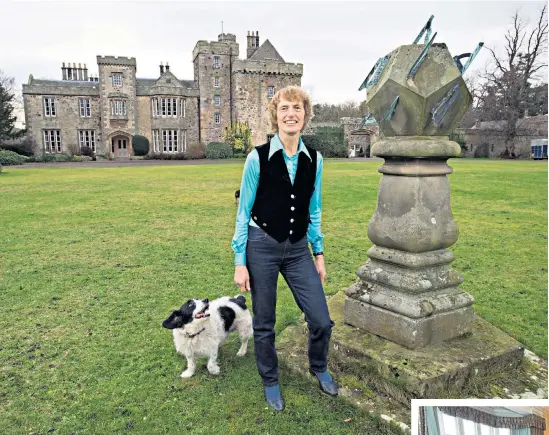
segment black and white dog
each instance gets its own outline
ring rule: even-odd
[[[196,367],[196,357],[209,357],[207,368],[210,373],[215,375],[219,374],[220,369],[217,363],[218,349],[227,337],[229,333],[235,330],[240,334],[241,346],[237,354],[239,356],[244,356],[247,350],[248,340],[253,334],[251,315],[246,305],[246,300],[243,295],[239,295],[234,298],[225,297],[219,298],[211,302],[207,299],[192,299],[187,301],[179,310],[173,311],[169,317],[163,322],[163,327],[173,330],[173,334],[176,350],[187,358],[187,369],[181,374],[181,378],[189,378],[194,374]]]

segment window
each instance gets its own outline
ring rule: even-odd
[[[43,135],[44,149],[45,153],[57,153],[61,152],[60,130],[44,130]]]
[[[80,117],[91,117],[91,108],[90,99],[88,98],[80,98],[79,101]]]
[[[161,149],[160,144],[160,137],[159,130],[152,130],[153,147],[153,151],[156,152],[160,152]]]
[[[79,144],[80,148],[84,147],[85,146],[91,148],[92,152],[96,152],[95,135],[95,131],[93,130],[80,130],[78,131],[79,137]]]
[[[214,77],[214,86],[215,88],[219,88],[220,86],[219,77]]]
[[[219,56],[215,56],[213,57],[214,63],[214,68],[220,68],[220,58]]]
[[[122,85],[122,73],[112,73],[112,85],[115,87],[121,87]]]
[[[126,114],[126,101],[124,100],[111,100],[111,115],[114,116],[125,116]]]
[[[178,130],[162,130],[162,134],[163,150],[165,152],[178,152]]]
[[[182,117],[186,117],[186,99],[182,99]]]
[[[152,98],[152,109],[153,117],[177,117],[178,109],[178,98]]]
[[[267,97],[270,99],[274,97],[274,86],[268,86],[267,91]]]
[[[44,97],[44,113],[45,117],[56,117],[56,101],[54,97]]]
[[[183,135],[183,151],[186,152],[187,150],[187,130],[184,130],[182,131]]]
[[[216,113],[215,112],[214,117],[215,124],[220,124],[221,122],[221,117],[220,113]]]
[[[214,105],[216,106],[220,106],[221,104],[221,99],[219,95],[215,95],[214,98]]]

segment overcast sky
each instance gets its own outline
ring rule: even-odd
[[[304,63],[302,87],[311,93],[314,102],[340,103],[348,100],[363,101],[364,93],[357,90],[376,60],[400,45],[412,43],[430,15],[434,15],[433,30],[438,32],[435,42],[446,42],[452,55],[473,51],[479,41],[501,50],[504,42],[503,36],[515,11],[534,25],[544,2],[466,1],[408,2],[312,2],[228,2],[92,2],[12,1],[0,0],[0,69],[9,76],[15,77],[18,87],[27,82],[30,73],[36,78],[61,79],[61,62],[86,63],[90,73],[97,73],[96,54],[137,57],[137,77],[158,78],[160,61],[169,62],[171,71],[180,79],[193,80],[192,51],[198,40],[217,40],[222,20],[225,33],[234,33],[240,46],[240,58],[246,58],[246,31],[259,31],[260,44],[268,38],[286,61]],[[482,49],[468,73],[483,67],[489,59],[489,52]]]

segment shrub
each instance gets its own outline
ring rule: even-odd
[[[206,157],[205,152],[205,145],[202,143],[193,143],[188,146],[185,155],[186,159],[192,160],[197,159],[203,159]]]
[[[80,147],[76,144],[72,144],[72,143],[67,145],[67,155],[68,153],[71,157],[74,156],[78,156],[80,153]]]
[[[41,155],[35,156],[28,159],[28,162],[48,163],[51,162],[68,162],[73,161],[73,157],[79,157],[77,156],[69,156],[65,154],[43,154]]]
[[[82,146],[80,149],[80,151],[79,155],[82,156],[87,156],[91,158],[93,160],[95,160],[95,156],[93,151],[91,147],[86,146]]]
[[[21,141],[16,143],[6,144],[5,143],[0,145],[1,149],[12,151],[18,154],[29,157],[33,156],[36,148],[36,144],[32,138],[26,138]]]
[[[233,154],[232,151],[231,146],[228,144],[220,142],[210,142],[206,147],[205,152],[206,158],[211,159],[222,159],[231,158]]]
[[[93,161],[93,158],[89,156],[73,156],[72,159],[73,162],[86,162]]]
[[[252,132],[247,123],[245,122],[235,121],[232,126],[230,125],[226,126],[223,131],[223,139],[225,143],[230,145],[234,153],[245,154],[249,153],[253,149],[252,136]]]
[[[302,137],[304,144],[320,152],[325,157],[348,157],[348,148],[343,137],[343,129],[339,127],[318,127],[316,135],[303,135]]]
[[[2,171],[2,166],[0,163],[0,174]]]
[[[487,143],[483,143],[479,145],[474,149],[473,157],[478,158],[488,158],[489,156],[489,144]]]
[[[149,141],[147,137],[140,135],[134,135],[132,138],[132,146],[133,152],[135,156],[144,156],[148,154],[149,150]]]
[[[0,150],[0,164],[5,166],[12,165],[21,165],[28,161],[28,157],[21,155],[13,151],[5,150]]]
[[[185,153],[180,152],[178,153],[151,153],[146,156],[147,159],[158,160],[185,160],[186,158]]]

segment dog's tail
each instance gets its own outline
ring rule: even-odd
[[[246,301],[246,299],[244,295],[239,294],[229,300],[234,303],[244,310],[247,310]]]

